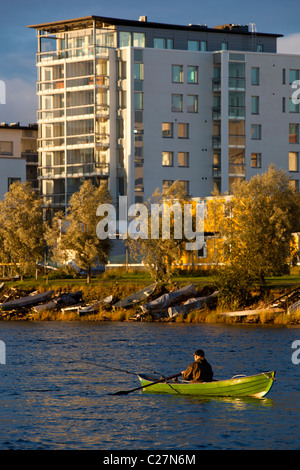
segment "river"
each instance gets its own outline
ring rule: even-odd
[[[292,362],[292,343],[300,338],[300,329],[269,326],[208,324],[105,322],[0,322],[0,339],[6,347],[4,364],[0,364],[1,383],[0,432],[0,450],[109,450],[160,450],[287,450],[300,449],[299,425],[300,421],[300,366]],[[217,379],[231,378],[235,374],[254,374],[261,371],[276,370],[276,380],[269,394],[264,399],[203,399],[173,395],[164,395],[136,392],[125,395],[111,395],[117,391],[139,387],[136,375],[113,371],[84,361],[90,361],[107,366],[137,373],[153,370],[166,375],[172,375],[186,368],[193,359],[193,351],[198,348],[203,348]]]

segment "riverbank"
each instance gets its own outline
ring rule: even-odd
[[[282,295],[300,286],[300,275],[295,274],[287,276],[277,277],[267,279],[266,285],[259,287],[253,294],[253,301],[251,305],[245,307],[248,311],[241,314],[233,309],[226,315],[228,308],[217,305],[213,305],[184,314],[180,314],[173,318],[167,317],[155,319],[150,315],[145,315],[139,319],[140,304],[127,308],[111,308],[111,306],[100,306],[95,312],[80,315],[74,310],[64,310],[56,309],[49,311],[35,312],[31,309],[25,312],[0,313],[0,319],[4,321],[104,321],[154,321],[184,323],[248,323],[292,326],[300,324],[300,310],[293,313],[287,313],[286,309],[267,308],[272,301]],[[128,272],[124,270],[105,273],[92,279],[90,284],[86,284],[86,279],[66,278],[52,278],[28,279],[24,281],[11,281],[5,282],[5,287],[17,289],[20,294],[26,295],[33,292],[44,292],[52,289],[56,296],[68,292],[82,292],[83,303],[88,305],[112,295],[114,303],[128,296],[153,283],[153,281],[147,272],[136,271]],[[193,283],[199,296],[205,296],[210,294],[215,290],[212,276],[200,276],[196,273],[180,273],[173,278],[173,283],[169,285],[157,285],[156,296]]]

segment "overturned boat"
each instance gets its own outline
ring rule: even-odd
[[[119,301],[113,305],[113,308],[126,308],[136,304],[148,298],[155,292],[158,283],[154,283],[125,298]]]
[[[196,310],[201,309],[210,304],[217,299],[219,293],[220,292],[216,291],[214,293],[208,296],[201,297],[195,298],[194,297],[189,299],[182,305],[171,307],[168,308],[168,311],[169,317],[173,318],[174,317],[180,314],[186,314],[193,310]]]
[[[150,314],[165,311],[167,311],[168,307],[169,307],[175,303],[179,303],[189,298],[197,296],[197,292],[195,287],[192,283],[178,290],[168,293],[162,295],[156,299],[141,306],[142,312]]]
[[[30,295],[9,301],[1,303],[0,307],[3,311],[7,311],[25,308],[30,308],[30,307],[50,300],[54,292],[55,291],[51,290],[49,291],[43,292]]]

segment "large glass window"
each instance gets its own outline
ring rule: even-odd
[[[261,133],[262,135],[261,129],[261,125],[259,124],[252,124],[251,127],[251,139],[254,140],[260,140],[261,138]]]
[[[199,41],[193,40],[189,40],[188,43],[188,50],[193,51],[198,51],[200,50],[200,46]]]
[[[251,85],[259,85],[259,68],[257,67],[252,67],[251,70]]]
[[[185,139],[189,138],[189,124],[187,123],[178,123],[178,138],[182,138]]]
[[[173,136],[173,123],[167,122],[163,122],[162,125],[162,137],[167,138],[172,138]]]
[[[138,110],[142,110],[143,108],[143,93],[141,92],[134,92],[134,108]]]
[[[189,153],[187,152],[178,152],[178,167],[188,167],[189,165]]]
[[[173,152],[167,151],[163,151],[162,154],[162,166],[173,166]]]
[[[299,80],[299,69],[290,69],[289,72],[289,82],[291,85],[294,81]]]
[[[144,64],[142,63],[135,63],[134,66],[134,79],[139,80],[143,80],[144,78]]]
[[[251,99],[251,113],[254,114],[259,114],[259,97],[257,96],[252,96]]]
[[[0,154],[3,155],[13,155],[13,142],[9,141],[0,141]]]
[[[261,153],[251,153],[251,168],[261,168]]]
[[[196,66],[188,66],[187,69],[187,83],[193,84],[197,84],[198,82],[198,67]]]
[[[198,96],[196,95],[187,95],[187,112],[192,113],[197,113],[198,111]]]
[[[299,104],[295,103],[292,97],[291,99],[290,97],[289,102],[289,112],[294,113],[299,113]]]
[[[181,65],[172,65],[172,82],[175,83],[183,83],[183,66]]]
[[[298,152],[289,152],[289,171],[294,172],[300,171],[299,170],[299,156]]]
[[[294,124],[295,123],[290,123],[289,126],[289,143],[292,144],[298,144],[299,142],[299,125],[298,123]]]
[[[143,33],[134,32],[133,35],[133,46],[136,47],[145,47],[145,34]]]
[[[183,95],[181,94],[172,94],[172,111],[175,112],[182,112],[183,110]]]
[[[130,47],[131,45],[131,33],[129,32],[124,32],[120,31],[119,36],[119,47]]]

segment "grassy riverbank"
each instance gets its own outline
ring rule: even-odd
[[[14,287],[26,295],[28,292],[53,290],[57,294],[65,292],[72,292],[81,291],[85,303],[89,304],[113,294],[115,302],[122,299],[153,283],[153,281],[147,272],[118,270],[119,271],[109,271],[92,279],[89,285],[84,278],[55,278],[51,276],[34,279],[27,279],[23,281],[10,281],[5,283],[5,287]],[[224,309],[219,306],[212,309],[207,308],[197,311],[193,311],[186,315],[179,315],[171,321],[177,322],[196,323],[202,322],[243,323],[249,323],[283,325],[300,325],[300,311],[293,314],[287,314],[283,311],[275,312],[271,309],[266,309],[252,315],[242,316],[224,316]],[[137,307],[127,309],[101,309],[96,313],[88,315],[80,316],[75,312],[63,313],[59,310],[35,314],[29,312],[19,315],[2,316],[2,319],[18,320],[55,321],[129,321],[135,318],[136,313],[141,310]],[[263,309],[272,300],[289,291],[300,286],[300,274],[296,273],[286,276],[267,278],[266,285],[258,288],[253,294],[253,304],[244,308]],[[179,287],[193,283],[199,294],[205,296],[214,291],[213,276],[201,275],[196,272],[179,273],[174,275],[172,285],[158,286],[158,296],[160,291],[174,289],[175,284]],[[145,317],[143,321],[153,321],[152,317]],[[159,320],[167,322],[169,318]]]

